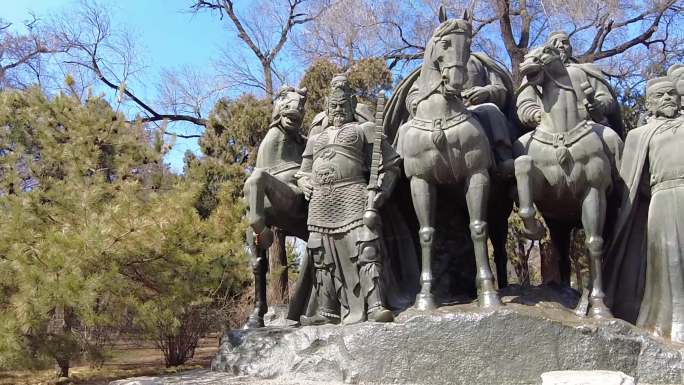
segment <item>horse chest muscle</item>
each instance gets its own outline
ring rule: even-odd
[[[556,148],[537,142],[533,142],[528,153],[533,156],[534,164],[544,177],[545,181],[554,191],[553,198],[565,197],[569,199],[582,197],[590,186],[605,188],[611,181],[610,163],[607,156],[604,152],[602,143],[593,136],[587,136],[568,148],[569,156],[565,162],[561,163]]]
[[[481,128],[468,121],[443,131],[444,137],[444,145],[440,146],[435,143],[434,132],[408,127],[403,134],[401,150],[407,175],[424,177],[429,180],[458,182],[464,179],[469,173],[469,169],[487,169],[489,161],[486,142],[482,140]]]

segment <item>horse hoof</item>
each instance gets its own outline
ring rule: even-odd
[[[480,295],[478,300],[479,302],[479,307],[484,308],[492,308],[502,306],[502,303],[497,293],[495,292],[485,292]]]
[[[416,310],[426,311],[433,310],[437,308],[433,298],[432,294],[427,294],[419,293],[416,299],[415,306]]]
[[[380,307],[368,313],[368,320],[375,322],[391,322],[395,319],[393,313],[389,310],[383,307]]]
[[[601,301],[591,301],[591,306],[589,310],[589,317],[597,319],[607,319],[614,318],[612,314],[605,304]]]

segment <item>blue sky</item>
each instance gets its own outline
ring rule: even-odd
[[[139,83],[132,86],[136,93],[150,101],[156,89],[156,80],[161,69],[179,67],[189,65],[198,68],[210,68],[213,60],[219,57],[223,46],[233,40],[226,20],[220,20],[217,14],[202,12],[195,14],[188,12],[191,0],[119,0],[106,3],[114,11],[111,16],[112,24],[133,31],[142,49],[145,66],[142,80],[152,82],[152,87],[142,87]],[[61,0],[0,0],[2,18],[17,25],[30,18],[31,10],[39,18],[47,18],[53,14],[78,5],[77,1]],[[175,171],[182,171],[182,160],[184,152],[188,149],[198,151],[196,140],[179,138],[166,159]],[[180,132],[197,132],[197,127],[192,125],[186,126],[175,124],[172,130]]]

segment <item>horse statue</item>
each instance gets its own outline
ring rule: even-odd
[[[519,214],[523,222],[523,233],[531,239],[540,239],[545,231],[542,224],[535,217],[534,203],[541,213],[548,227],[553,245],[561,255],[561,283],[570,285],[569,241],[572,228],[581,225],[586,233],[586,246],[590,257],[591,287],[587,304],[580,303],[575,310],[578,315],[589,315],[596,318],[613,317],[605,304],[601,273],[604,242],[604,228],[608,203],[607,194],[617,176],[623,145],[622,140],[612,129],[592,121],[581,119],[578,110],[578,103],[584,103],[582,90],[574,88],[568,71],[576,70],[563,64],[559,50],[550,46],[544,46],[529,52],[520,68],[521,74],[526,77],[529,84],[536,85],[541,91],[542,108],[541,123],[535,130],[524,135],[514,144],[513,151],[516,158],[514,163],[519,202]]]
[[[273,240],[272,226],[276,226],[284,231],[286,235],[296,236],[301,239],[307,239],[308,233],[306,225],[307,207],[303,192],[297,187],[295,174],[299,171],[307,139],[302,134],[301,127],[304,115],[304,106],[308,90],[283,86],[276,97],[269,131],[259,146],[255,168],[245,182],[244,193],[248,208],[247,216],[250,228],[247,232],[248,250],[252,257],[252,267],[255,279],[255,308],[249,317],[245,328],[264,327],[263,317],[267,310],[266,293],[266,274],[268,270],[267,251]]]
[[[411,120],[399,127],[395,143],[398,152],[403,158],[405,175],[409,178],[411,198],[418,221],[422,264],[420,280],[421,287],[415,302],[416,308],[423,310],[436,308],[432,290],[433,276],[432,271],[433,243],[435,231],[437,192],[439,186],[464,194],[468,213],[470,234],[474,247],[479,305],[483,307],[493,307],[501,304],[488,261],[487,242],[488,235],[487,220],[487,211],[490,183],[490,170],[494,164],[492,152],[485,128],[476,114],[468,110],[460,94],[467,79],[467,63],[470,57],[472,29],[467,10],[464,19],[447,19],[445,10],[440,8],[440,24],[434,32],[425,50],[424,61],[412,90],[418,90],[412,101],[415,105],[415,114]],[[506,122],[506,117],[495,107],[483,107],[500,116],[492,116],[489,121]]]

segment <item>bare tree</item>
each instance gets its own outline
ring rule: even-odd
[[[564,25],[572,25],[572,30],[568,31],[575,43],[575,56],[579,62],[592,62],[616,56],[641,45],[647,48],[654,44],[665,44],[662,36],[668,32],[662,32],[665,19],[679,18],[680,23],[684,21],[681,12],[681,0],[663,0],[651,2],[648,8],[644,9],[644,3],[635,1],[581,1],[577,0],[569,2],[552,1],[548,3],[524,0],[513,2],[506,0],[494,0],[494,14],[499,20],[500,36],[510,59],[512,74],[517,84],[521,81],[519,67],[530,48],[552,29],[560,29]]]
[[[656,0],[646,3],[634,0],[605,0],[599,1],[577,0],[522,0],[513,2],[509,0],[431,0],[398,2],[390,0],[318,0],[311,5],[312,9],[321,9],[321,15],[306,28],[294,37],[297,49],[307,58],[326,57],[339,64],[368,57],[382,57],[388,60],[390,69],[422,58],[425,45],[437,23],[437,13],[440,5],[445,5],[452,17],[458,17],[467,9],[473,10],[474,49],[483,51],[510,68],[516,83],[520,82],[519,65],[530,48],[541,44],[552,30],[565,30],[570,34],[575,46],[575,55],[580,62],[599,62],[607,74],[627,76],[625,61],[638,57],[646,58],[630,69],[632,75],[673,60],[682,55],[681,44],[684,32],[674,26],[684,24],[683,0]],[[357,9],[363,16],[356,15]]]
[[[173,122],[188,122],[205,128],[207,121],[204,115],[218,95],[225,87],[209,80],[206,76],[187,67],[175,70],[163,69],[161,83],[156,86],[160,95],[154,104],[138,95],[131,85],[136,83],[149,87],[149,82],[141,81],[140,75],[144,68],[140,59],[142,55],[137,46],[137,40],[130,31],[116,29],[112,26],[109,9],[98,3],[83,0],[75,10],[70,10],[52,20],[55,33],[65,46],[70,48],[59,63],[71,74],[74,69],[81,69],[93,75],[97,81],[116,92],[116,103],[132,105],[135,116],[131,119],[154,123]],[[164,134],[180,138],[199,138],[201,134],[181,134],[163,130]]]
[[[279,77],[275,67],[276,60],[283,49],[295,26],[309,22],[314,18],[303,10],[305,0],[257,1],[249,3],[249,11],[242,14],[238,14],[236,2],[232,0],[199,0],[190,8],[194,13],[203,10],[217,11],[221,18],[227,15],[231,22],[231,28],[259,61],[261,68],[261,74],[256,74],[247,63],[232,50],[227,54],[228,60],[227,65],[232,71],[229,77],[239,85],[252,87],[260,89],[272,99],[274,95],[274,76]]]
[[[10,87],[15,88],[25,88],[32,84],[41,83],[43,60],[47,54],[67,51],[68,47],[63,46],[47,29],[43,28],[39,19],[35,15],[31,15],[32,19],[24,23],[23,27],[28,32],[22,33],[14,29],[11,23],[0,20],[0,88]]]

